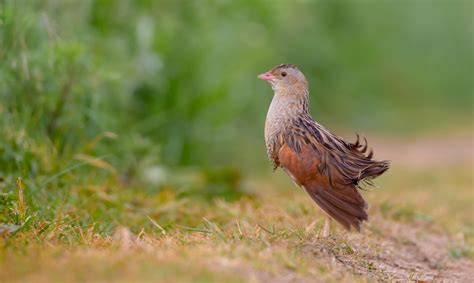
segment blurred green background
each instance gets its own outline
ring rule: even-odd
[[[263,141],[263,124],[272,93],[267,84],[256,79],[256,75],[280,63],[297,64],[309,79],[311,95],[311,111],[317,120],[331,129],[349,133],[366,132],[380,136],[420,135],[441,129],[464,129],[472,127],[474,59],[472,1],[192,1],[113,0],[53,1],[2,0],[0,7],[0,173],[3,205],[8,205],[17,177],[22,177],[28,189],[31,209],[52,210],[66,203],[81,205],[81,193],[73,189],[92,183],[121,188],[122,192],[130,188],[155,193],[170,185],[186,169],[185,179],[193,186],[196,182],[187,178],[197,172],[203,188],[234,188],[248,172],[270,172]]]

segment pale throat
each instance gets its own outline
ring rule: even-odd
[[[293,123],[295,123],[295,120],[300,117],[308,114],[308,94],[307,89],[303,90],[300,88],[295,88],[291,89],[276,89],[271,103],[267,113],[265,128],[265,136],[268,142],[280,133],[284,132],[287,127]]]
[[[282,118],[288,119],[294,117],[304,114],[308,114],[308,108],[309,98],[307,88],[293,87],[282,89],[275,89],[274,94],[269,110],[269,115],[272,111],[274,115],[283,116]]]

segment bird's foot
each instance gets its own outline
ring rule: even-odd
[[[331,220],[329,216],[326,216],[325,221],[323,228],[320,233],[320,237],[326,238],[330,236],[330,224]]]

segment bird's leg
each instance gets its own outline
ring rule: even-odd
[[[324,237],[328,237],[330,234],[330,227],[331,219],[327,214],[325,217],[325,221],[322,231],[321,236]]]

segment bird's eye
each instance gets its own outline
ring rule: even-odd
[[[286,72],[283,72],[282,71],[281,76],[286,77],[287,75],[287,73]]]

